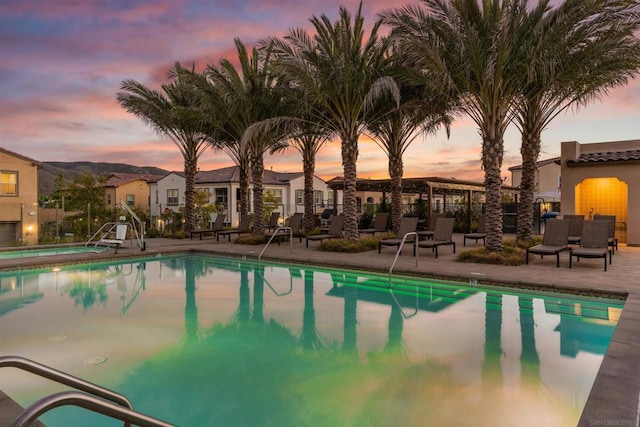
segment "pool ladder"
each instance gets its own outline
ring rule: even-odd
[[[271,236],[269,240],[265,245],[258,257],[258,265],[261,261],[261,257],[268,247],[272,241],[276,236],[282,236],[287,230],[289,235],[290,251],[290,256],[292,256],[293,248],[293,235],[292,228],[288,226],[281,226],[276,229]]]
[[[414,246],[415,266],[418,267],[418,250],[416,250],[415,246],[417,243],[418,237],[417,232],[409,232],[404,235],[400,245],[397,250],[393,263],[389,269],[388,276],[389,288],[393,287],[392,286],[392,272],[395,265],[406,241],[408,236],[414,235]]]
[[[123,421],[125,427],[133,425],[145,427],[173,427],[173,425],[133,410],[131,402],[124,396],[113,391],[49,367],[29,359],[17,356],[0,356],[0,367],[11,367],[23,370],[75,389],[75,391],[69,391],[59,392],[45,397],[33,403],[17,416],[11,427],[19,427],[26,426],[51,409],[62,406],[78,406],[109,417]]]

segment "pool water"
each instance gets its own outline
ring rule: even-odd
[[[70,246],[68,247],[57,247],[33,249],[0,251],[0,259],[8,259],[32,257],[40,257],[45,256],[69,254],[89,252],[96,252],[96,247],[74,246]],[[100,251],[104,250],[104,247],[97,250]]]
[[[623,301],[550,293],[537,293],[403,277],[395,278],[390,292],[386,275],[295,265],[256,263],[251,261],[194,255],[179,255],[120,262],[70,266],[0,274],[0,353],[24,356],[122,393],[131,400],[136,410],[181,426],[408,426],[445,425],[572,426],[577,424],[622,309]],[[23,406],[65,388],[10,367],[0,370],[2,390]],[[119,426],[123,424],[77,408],[61,407],[40,418],[48,426]]]

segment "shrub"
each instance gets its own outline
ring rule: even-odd
[[[241,235],[233,242],[239,244],[252,245],[256,245],[265,244],[265,240],[263,236],[258,236],[251,234],[244,234],[246,235]]]
[[[318,247],[318,250],[333,252],[341,252],[354,253],[374,250],[378,248],[378,238],[370,237],[368,238],[363,238],[356,241],[352,241],[348,239],[331,239],[323,241]]]
[[[534,239],[530,241],[518,241],[514,238],[504,239],[503,245],[504,249],[502,253],[492,252],[487,252],[485,247],[476,248],[463,251],[457,255],[457,261],[464,262],[471,262],[485,264],[517,266],[525,263],[525,258],[526,248],[538,244],[539,239]]]

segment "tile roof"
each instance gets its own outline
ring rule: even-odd
[[[231,166],[223,168],[209,171],[199,171],[196,176],[196,184],[215,183],[239,182],[239,168],[236,166]],[[263,184],[274,185],[283,185],[288,183],[292,180],[297,178],[303,176],[303,172],[294,172],[290,173],[286,172],[278,172],[270,170],[264,170],[263,177]]]
[[[537,162],[536,163],[536,167],[539,168],[546,165],[554,163],[559,163],[560,161],[560,157],[549,158],[551,159],[541,160]],[[509,168],[508,169],[509,171],[520,170],[524,167],[521,165],[517,165]]]
[[[627,151],[604,152],[580,154],[577,159],[567,159],[567,165],[572,164],[576,165],[579,164],[598,163],[619,162],[640,161],[640,150],[629,150]]]
[[[161,175],[146,174],[122,173],[111,173],[108,177],[105,183],[105,186],[111,186],[115,187],[139,180],[143,180],[147,182],[154,182],[161,178]]]

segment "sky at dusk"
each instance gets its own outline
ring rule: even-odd
[[[341,4],[355,13],[360,0],[268,0],[262,1],[215,0],[3,0],[0,18],[0,146],[39,161],[70,161],[117,162],[175,170],[183,170],[182,156],[171,141],[156,134],[138,119],[124,111],[115,100],[122,80],[133,79],[154,88],[166,80],[166,71],[177,61],[186,66],[195,63],[200,70],[207,64],[217,64],[221,58],[237,59],[233,41],[238,36],[248,47],[268,36],[282,36],[292,27],[310,28],[309,18],[323,14],[335,19]],[[640,78],[626,86],[612,91],[599,102],[581,110],[562,113],[544,132],[541,159],[559,156],[561,141],[597,142],[640,138]],[[476,127],[470,119],[461,116],[452,126],[450,139],[442,132],[416,140],[405,154],[405,177],[436,176],[483,180],[480,164],[480,140]],[[377,145],[363,137],[360,141],[358,177],[388,178],[386,157]],[[339,143],[326,144],[317,157],[316,175],[326,179],[342,174]],[[265,167],[284,172],[302,171],[301,160],[297,151],[290,150],[281,155],[265,157]],[[520,164],[520,133],[512,126],[505,137],[505,153],[502,176],[509,176],[508,167]],[[398,0],[363,0],[363,8],[367,33],[379,11],[410,2]],[[208,149],[199,160],[199,169],[209,170],[234,164],[225,154]]]

